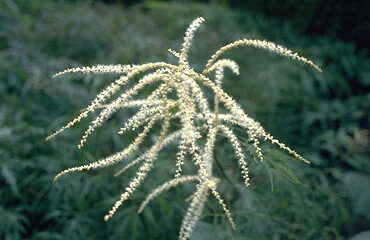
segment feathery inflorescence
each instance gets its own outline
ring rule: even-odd
[[[156,124],[161,124],[162,128],[156,141],[153,145],[115,174],[117,176],[124,173],[129,168],[140,163],[141,165],[121,196],[104,218],[107,222],[118,209],[140,186],[150,172],[161,150],[170,144],[177,144],[178,151],[173,164],[175,169],[174,178],[164,183],[147,196],[139,209],[140,214],[150,201],[164,191],[180,184],[193,181],[198,183],[180,228],[179,240],[188,239],[200,217],[206,200],[210,194],[214,196],[220,205],[234,230],[235,224],[230,211],[217,189],[217,185],[220,180],[214,177],[212,169],[214,160],[213,154],[216,140],[218,136],[225,136],[230,143],[238,160],[245,186],[249,185],[249,171],[245,154],[238,137],[229,126],[234,125],[244,128],[253,145],[255,154],[262,162],[264,158],[260,144],[261,140],[268,141],[286,151],[305,163],[310,162],[265,131],[261,124],[246,114],[238,103],[222,89],[225,68],[230,69],[234,74],[239,75],[239,66],[233,60],[225,59],[217,59],[226,51],[241,46],[248,46],[264,49],[309,65],[321,72],[321,68],[309,60],[286,48],[271,42],[251,39],[242,39],[229,44],[216,51],[208,61],[202,73],[198,73],[190,67],[188,60],[188,53],[195,33],[199,27],[205,20],[201,16],[192,22],[186,31],[181,51],[169,50],[178,60],[178,65],[161,62],[138,65],[100,65],[91,67],[73,68],[57,73],[52,77],[56,77],[71,73],[78,73],[87,74],[92,73],[105,74],[109,73],[121,75],[117,79],[99,93],[93,101],[77,116],[63,127],[45,139],[49,140],[84,119],[93,112],[100,111],[86,130],[78,146],[81,149],[91,134],[119,109],[126,108],[139,108],[137,112],[125,122],[118,133],[123,134],[129,130],[143,129],[135,139],[123,150],[105,158],[85,165],[65,169],[55,176],[56,180],[68,173],[105,167],[122,161],[135,153],[153,129]],[[145,99],[134,99],[140,90],[156,82],[161,83]],[[196,175],[182,176],[184,163],[187,159],[191,160],[197,171]],[[130,88],[123,90],[123,86],[130,81],[134,81],[137,76],[150,70],[154,72],[145,75]],[[203,86],[214,92],[213,109],[209,105],[209,99],[204,95]],[[226,113],[220,114],[221,105],[225,108]],[[209,76],[214,72],[214,80]],[[197,140],[205,137],[205,141]]]

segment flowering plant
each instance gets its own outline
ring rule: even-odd
[[[129,130],[143,129],[133,141],[121,151],[95,162],[63,170],[55,176],[55,181],[67,173],[95,169],[115,164],[125,159],[136,151],[156,125],[160,124],[161,128],[156,142],[142,154],[128,164],[115,175],[120,175],[129,168],[137,164],[142,164],[119,198],[105,217],[106,221],[110,219],[121,205],[137,190],[151,170],[161,150],[171,143],[177,143],[178,150],[174,164],[175,169],[174,178],[164,183],[148,195],[139,208],[139,214],[150,201],[165,190],[183,183],[193,181],[198,183],[180,228],[179,239],[187,239],[191,233],[199,219],[206,200],[211,195],[218,201],[234,230],[235,226],[231,213],[221,195],[217,190],[217,185],[220,179],[214,177],[212,169],[214,160],[213,153],[217,136],[224,136],[228,139],[234,150],[238,160],[245,186],[250,185],[246,158],[240,142],[237,136],[229,126],[235,125],[243,128],[253,144],[254,153],[249,153],[252,157],[256,156],[260,161],[264,159],[260,145],[260,140],[265,140],[277,145],[305,163],[310,162],[265,131],[261,124],[246,114],[237,102],[221,88],[225,68],[230,69],[234,74],[239,75],[239,66],[231,59],[219,59],[222,54],[230,49],[242,46],[250,46],[267,50],[309,65],[321,72],[320,68],[311,61],[279,45],[266,41],[247,39],[242,39],[229,44],[216,51],[207,62],[203,71],[199,73],[190,67],[188,60],[188,53],[195,33],[204,20],[201,16],[192,22],[186,31],[181,51],[168,50],[179,60],[177,65],[161,62],[148,63],[140,65],[97,65],[99,66],[67,69],[54,75],[55,77],[74,72],[86,73],[113,73],[122,75],[98,94],[94,100],[76,117],[66,125],[45,139],[49,140],[82,120],[95,111],[100,111],[85,132],[78,146],[83,147],[89,136],[110,117],[118,110],[124,108],[138,108],[137,112],[127,120],[118,133],[123,134]],[[134,99],[140,90],[155,82],[160,83],[145,99]],[[196,175],[183,175],[183,165],[188,156],[196,168]],[[154,71],[141,78],[130,88],[123,92],[122,87],[130,81],[134,80],[137,76],[150,70]],[[214,93],[213,107],[210,107],[209,100],[204,94],[203,87],[209,88]],[[214,72],[214,78],[210,77]]]

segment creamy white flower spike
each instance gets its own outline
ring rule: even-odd
[[[210,195],[214,196],[224,212],[232,228],[236,228],[231,212],[226,203],[217,190],[219,179],[213,175],[214,153],[218,136],[226,137],[235,153],[246,187],[250,185],[249,171],[245,154],[237,135],[233,131],[231,126],[238,126],[245,130],[253,145],[254,154],[262,162],[264,158],[259,141],[269,141],[305,163],[309,161],[265,131],[261,124],[248,115],[236,101],[222,89],[225,68],[230,69],[235,75],[239,75],[239,67],[235,61],[228,59],[218,59],[225,51],[241,46],[250,46],[263,49],[309,65],[318,71],[322,71],[320,67],[311,61],[284,47],[264,40],[242,39],[226,45],[218,50],[211,56],[202,72],[197,72],[189,66],[188,55],[195,33],[205,20],[201,17],[194,20],[186,30],[181,50],[167,50],[177,58],[178,64],[171,64],[163,62],[149,63],[138,65],[99,65],[91,67],[70,68],[56,74],[52,77],[62,76],[68,73],[97,74],[120,74],[119,78],[114,81],[101,91],[81,113],[64,126],[50,135],[46,140],[50,139],[84,119],[93,112],[98,112],[97,116],[93,119],[83,135],[78,148],[82,147],[95,129],[103,124],[118,111],[123,108],[138,108],[137,112],[125,122],[119,131],[120,135],[129,130],[136,131],[142,129],[134,140],[121,151],[97,161],[80,166],[68,168],[56,174],[54,181],[68,173],[95,169],[116,164],[127,159],[139,149],[146,138],[150,134],[155,134],[157,125],[162,125],[154,144],[134,159],[114,175],[119,176],[128,169],[140,163],[141,165],[119,198],[104,218],[107,222],[124,202],[138,189],[150,172],[161,151],[169,145],[177,145],[177,153],[173,161],[174,171],[167,174],[170,176],[174,174],[173,178],[165,182],[148,195],[141,205],[138,212],[141,213],[150,201],[166,190],[184,183],[195,181],[197,184],[179,231],[179,239],[184,240],[188,239],[201,216],[205,203]],[[191,164],[196,171],[196,175],[182,176],[184,163]],[[206,96],[204,88],[210,89],[214,93],[213,109],[210,105],[210,97]],[[144,98],[139,92],[149,86],[155,89]],[[135,82],[129,87],[124,86],[129,82]],[[135,99],[136,95],[142,98]]]

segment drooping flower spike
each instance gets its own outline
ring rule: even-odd
[[[68,173],[100,168],[116,164],[134,155],[146,138],[158,124],[162,126],[156,141],[152,146],[117,172],[116,176],[124,173],[129,168],[141,163],[135,175],[128,184],[121,196],[104,218],[107,221],[113,216],[121,205],[138,189],[150,172],[161,150],[170,144],[177,144],[178,151],[173,163],[174,168],[173,177],[150,193],[139,208],[139,213],[143,211],[149,202],[164,191],[177,185],[195,181],[197,186],[180,228],[179,236],[180,240],[188,239],[200,217],[206,201],[209,195],[213,195],[220,205],[233,229],[235,229],[235,224],[230,211],[217,189],[217,184],[221,180],[213,176],[213,156],[216,140],[218,136],[226,137],[233,149],[238,160],[245,186],[249,185],[249,171],[246,157],[237,136],[229,126],[235,125],[245,129],[247,135],[253,143],[255,154],[260,161],[264,159],[260,145],[261,140],[271,142],[305,163],[309,161],[265,131],[261,124],[246,114],[238,103],[221,88],[225,69],[230,69],[234,74],[239,75],[239,66],[231,59],[218,59],[222,54],[231,49],[242,46],[249,46],[266,50],[308,65],[321,72],[321,68],[311,61],[284,47],[268,41],[251,39],[242,39],[226,45],[215,52],[206,63],[204,70],[200,74],[191,68],[188,59],[188,55],[195,32],[205,20],[201,16],[192,22],[186,31],[180,52],[171,49],[167,50],[178,59],[178,64],[172,64],[161,62],[138,65],[100,65],[91,67],[73,68],[57,73],[52,77],[57,77],[70,73],[95,74],[120,74],[118,78],[99,93],[81,113],[63,127],[51,134],[46,140],[51,139],[82,120],[94,112],[99,112],[86,130],[78,146],[83,147],[90,135],[117,111],[123,108],[138,108],[137,112],[130,118],[121,127],[118,133],[123,134],[127,131],[133,131],[142,126],[142,130],[137,136],[127,147],[112,155],[92,163],[63,170],[55,176],[56,180]],[[196,170],[196,175],[182,176],[182,168],[189,157]],[[145,98],[134,99],[142,89],[157,82],[157,87]],[[205,95],[201,87],[207,87],[214,93],[213,108],[209,107],[210,101]],[[131,87],[124,90],[123,87],[130,81],[137,81]],[[220,103],[224,106],[226,113],[220,114]],[[146,73],[141,79],[137,80],[137,76]],[[214,80],[209,76],[214,72]],[[202,137],[206,141],[197,141]]]

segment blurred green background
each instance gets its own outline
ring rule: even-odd
[[[361,0],[349,7],[346,1],[254,1],[86,1],[0,0],[0,239],[176,239],[180,225],[188,204],[185,200],[195,188],[191,184],[170,190],[153,201],[141,215],[136,214],[139,205],[149,191],[174,175],[173,161],[176,149],[165,151],[145,183],[108,223],[103,222],[103,216],[117,199],[136,169],[115,179],[113,175],[120,165],[94,171],[71,174],[54,183],[52,179],[61,169],[90,162],[111,154],[130,142],[136,134],[117,136],[117,131],[130,111],[121,111],[94,134],[84,149],[78,151],[76,145],[89,121],[84,121],[50,142],[44,142],[45,137],[69,121],[85,107],[98,91],[115,78],[106,75],[92,76],[70,75],[60,79],[51,79],[52,74],[69,67],[103,64],[139,64],[151,61],[176,61],[167,51],[168,47],[179,51],[185,29],[194,18],[202,15],[207,20],[196,35],[190,54],[190,62],[195,69],[200,70],[209,56],[218,48],[232,41],[242,38],[266,39],[283,45],[314,61],[325,70],[321,74],[307,67],[264,51],[249,48],[234,50],[224,55],[237,61],[241,68],[241,75],[236,77],[227,72],[224,84],[226,91],[236,98],[246,111],[264,125],[267,130],[310,160],[313,164],[305,165],[269,144],[263,144],[266,161],[261,164],[250,158],[251,186],[245,190],[231,147],[220,139],[215,155],[218,161],[215,172],[222,180],[219,187],[235,218],[237,229],[234,233],[216,202],[209,201],[191,239],[340,239],[361,240],[370,239],[370,151],[369,120],[370,102],[369,13],[363,10],[369,3]]]

